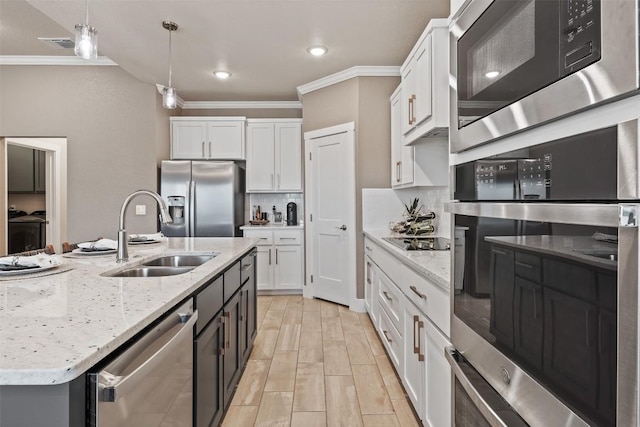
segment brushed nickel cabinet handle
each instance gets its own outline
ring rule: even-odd
[[[419,341],[419,336],[417,340],[416,339],[416,335],[417,327],[419,320],[419,316],[414,314],[413,319],[413,353],[415,354],[419,354],[420,350],[419,343],[416,346],[416,342]]]
[[[392,341],[392,340],[388,335],[388,331],[384,330],[383,329],[383,333],[388,342],[391,343]]]
[[[384,291],[382,292],[385,297],[390,301],[392,301],[392,299],[389,295],[387,291]]]
[[[411,285],[410,288],[412,291],[422,299],[426,299],[426,295],[420,293],[415,285]]]
[[[421,353],[420,354],[421,346],[421,335],[420,331],[424,328],[424,322],[422,321],[418,321],[418,359],[420,362],[424,361],[425,357],[425,355]]]

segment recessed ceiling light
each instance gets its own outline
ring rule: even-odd
[[[227,71],[219,70],[213,72],[214,76],[215,76],[220,79],[228,79],[231,75],[231,73]]]
[[[492,79],[498,76],[501,73],[498,71],[490,71],[484,74],[488,78]]]
[[[312,46],[307,49],[307,51],[312,55],[318,57],[325,55],[328,51],[327,47],[321,46]]]

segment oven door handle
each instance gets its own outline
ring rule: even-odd
[[[457,361],[454,356],[455,350],[451,347],[447,347],[444,351],[446,359],[450,365],[455,376],[477,408],[487,421],[491,427],[509,427],[496,413],[478,391],[476,387],[472,383],[459,366]]]

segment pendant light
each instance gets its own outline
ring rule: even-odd
[[[178,27],[176,23],[169,21],[163,21],[162,25],[165,29],[169,31],[169,79],[168,86],[165,86],[163,90],[163,107],[167,109],[175,109],[177,105],[177,95],[175,90],[172,86],[172,42],[171,33],[177,30]]]
[[[97,59],[98,32],[97,29],[89,25],[89,1],[86,0],[86,11],[85,24],[81,24],[75,25],[75,46],[74,51],[76,55],[86,59]]]

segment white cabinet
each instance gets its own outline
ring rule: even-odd
[[[432,283],[375,242],[371,237],[365,237],[365,305],[419,418],[424,426],[437,427],[451,425],[451,371],[444,355],[445,348],[450,345],[445,335],[449,333],[449,292]],[[374,318],[374,307],[377,311]]]
[[[256,281],[258,290],[298,290],[302,288],[304,255],[302,230],[264,230],[244,229],[244,237],[260,239],[257,245],[257,274]]]
[[[192,159],[241,160],[245,158],[244,147],[244,138],[245,117],[173,117],[170,119],[171,125],[171,159]]]
[[[301,119],[290,120],[251,119],[247,120],[247,192],[302,192],[302,161],[301,154],[302,146]]]
[[[407,145],[422,137],[448,137],[449,115],[449,85],[448,76],[449,56],[448,21],[444,19],[432,19],[428,25],[401,68],[401,83],[402,87],[400,100],[401,126],[401,133]]]
[[[401,85],[394,92],[390,98],[391,108],[391,181],[392,187],[403,187],[414,183],[414,147],[405,145],[401,132],[401,111],[402,107],[401,100]]]

